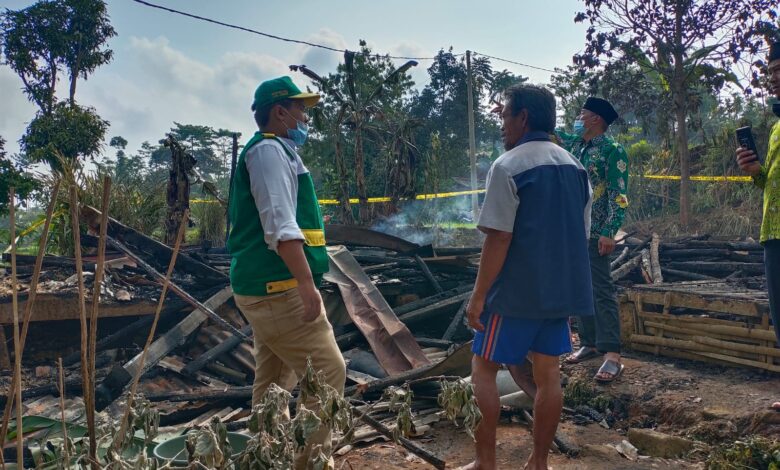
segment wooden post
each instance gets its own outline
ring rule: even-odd
[[[226,226],[225,243],[227,244],[231,228],[230,209],[230,205],[232,193],[232,189],[238,154],[238,134],[233,132],[232,155],[228,193],[228,200],[226,218]]]
[[[95,364],[97,329],[101,287],[104,274],[105,254],[108,220],[108,214],[110,198],[111,178],[105,175],[103,185],[101,216],[101,223],[99,231],[97,262],[94,278],[92,302],[88,348],[89,390],[90,397],[95,397]],[[90,460],[97,461],[95,429],[95,416],[94,401],[86,410],[88,428],[90,435]]]
[[[35,262],[33,274],[29,284],[28,297],[25,307],[25,311],[20,340],[20,362],[23,354],[27,335],[35,301],[37,296],[37,287],[41,272],[50,225],[60,186],[60,181],[57,180],[52,191],[51,199],[47,209],[46,217],[39,242],[38,254]],[[0,449],[5,443],[9,422],[14,400],[12,393],[6,403],[3,415],[2,427],[0,429]],[[0,325],[0,338],[2,341],[0,348],[0,360],[2,359],[1,355],[3,351],[8,354],[5,342],[4,328]],[[17,378],[15,376],[12,380],[12,384],[9,390],[14,390]],[[0,462],[2,462],[2,454],[0,451]]]
[[[18,308],[16,262],[15,206],[15,190],[12,186],[9,190],[9,215],[11,246],[11,284],[13,317],[14,365],[14,375],[16,387],[11,392],[15,395],[16,405],[16,427],[17,433],[16,437],[17,451],[17,468],[24,469],[23,438],[23,425],[22,406],[21,383],[21,351]]]
[[[89,375],[87,315],[85,301],[85,289],[83,275],[79,219],[79,206],[77,188],[75,181],[70,181],[71,228],[73,237],[80,311],[81,337],[81,367],[83,394],[85,407],[86,410],[94,409],[94,403],[90,388],[91,380]],[[96,439],[93,420],[93,429],[88,429],[89,435],[90,449],[96,449]],[[97,462],[90,456],[90,463],[93,470],[97,470]]]
[[[467,77],[468,111],[469,139],[470,176],[470,181],[472,193],[472,211],[473,221],[476,223],[478,219],[479,206],[478,205],[477,183],[476,162],[475,124],[474,120],[473,89],[473,80],[471,64],[471,51],[467,50],[466,53]]]

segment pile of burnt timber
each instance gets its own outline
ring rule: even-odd
[[[643,283],[660,283],[666,281],[685,281],[745,278],[764,275],[763,249],[760,244],[752,240],[738,241],[711,239],[707,236],[691,237],[684,237],[663,241],[655,235],[644,240],[629,237],[618,246],[613,254],[612,266],[614,279],[624,285]]]
[[[223,253],[190,249],[179,254],[156,336],[149,346],[143,361],[139,344],[148,331],[160,289],[160,279],[171,257],[172,249],[111,219],[107,231],[108,246],[107,293],[116,285],[125,286],[133,298],[149,303],[132,311],[139,319],[106,337],[98,337],[95,409],[114,415],[121,413],[123,396],[137,373],[142,374],[139,391],[155,402],[162,414],[160,423],[169,432],[184,432],[217,416],[235,430],[245,427],[251,404],[251,391],[254,375],[251,328],[235,306],[228,280],[229,256]],[[436,380],[426,383],[427,377],[468,376],[471,356],[468,340],[472,337],[462,319],[476,275],[480,249],[433,250],[431,246],[420,246],[370,230],[329,226],[327,232],[331,269],[322,287],[329,317],[348,366],[346,385],[351,394],[360,389],[365,399],[377,399],[387,387],[415,379],[418,393],[413,406],[419,431],[442,417],[436,405]],[[49,400],[53,404],[60,391],[54,383],[55,368],[51,359],[33,361],[25,357],[24,403],[31,415]],[[369,440],[388,434],[395,417],[380,404],[366,418],[371,429],[360,429],[362,437]],[[76,400],[82,394],[78,353],[65,358],[65,395]],[[44,270],[61,272],[55,280],[72,275],[73,260],[49,256],[44,261]],[[81,214],[86,225],[94,231],[99,213],[86,207]],[[103,319],[110,310],[110,296],[101,299],[99,318]],[[77,297],[69,286],[59,284],[57,295]],[[33,320],[43,322],[52,319],[38,314],[40,304],[36,304]],[[92,260],[85,256],[84,271],[94,272]],[[12,457],[13,442],[6,442],[7,457]],[[85,249],[92,239],[84,233]],[[416,445],[408,441],[404,445],[415,450]],[[37,379],[31,366],[37,366]]]
[[[663,242],[655,235],[644,241],[629,239],[625,247],[618,247],[617,263],[613,261],[613,277],[622,286],[620,298],[623,342],[632,349],[672,357],[740,367],[747,367],[780,373],[780,353],[769,313],[762,246],[754,241],[715,240],[706,237],[682,238]]]

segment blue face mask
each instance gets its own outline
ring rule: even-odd
[[[581,136],[584,134],[585,130],[584,121],[580,119],[576,119],[578,120],[575,120],[573,126],[573,130],[576,135]]]
[[[290,115],[296,122],[296,129],[287,129],[287,134],[288,138],[294,142],[296,146],[300,147],[306,142],[308,135],[309,127],[306,123],[299,121]]]

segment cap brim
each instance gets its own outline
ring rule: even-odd
[[[300,94],[288,97],[290,99],[303,100],[305,107],[312,107],[316,105],[320,100],[321,96],[319,94],[311,93],[300,93]]]

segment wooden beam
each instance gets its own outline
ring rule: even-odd
[[[74,293],[63,294],[59,293],[38,293],[35,302],[34,315],[30,318],[31,322],[80,319],[78,295]],[[146,300],[136,300],[129,302],[106,303],[100,305],[99,318],[145,315],[153,314],[156,304]],[[1,302],[0,307],[0,324],[11,324],[13,320],[13,315],[10,302]],[[20,296],[20,308],[26,307],[27,299],[25,294],[25,297]],[[87,307],[91,308],[92,303],[87,301]]]
[[[149,346],[142,373],[150,369],[174,349],[184,343],[187,338],[209,317],[204,311],[196,309],[165,334],[159,338]],[[139,370],[139,365],[141,358],[141,354],[139,354],[123,365],[116,365],[100,385],[96,394],[95,408],[100,411],[109,405],[120,396],[124,388],[132,379]],[[204,303],[209,309],[216,309],[226,302],[232,295],[231,287],[226,287],[213,296]]]

